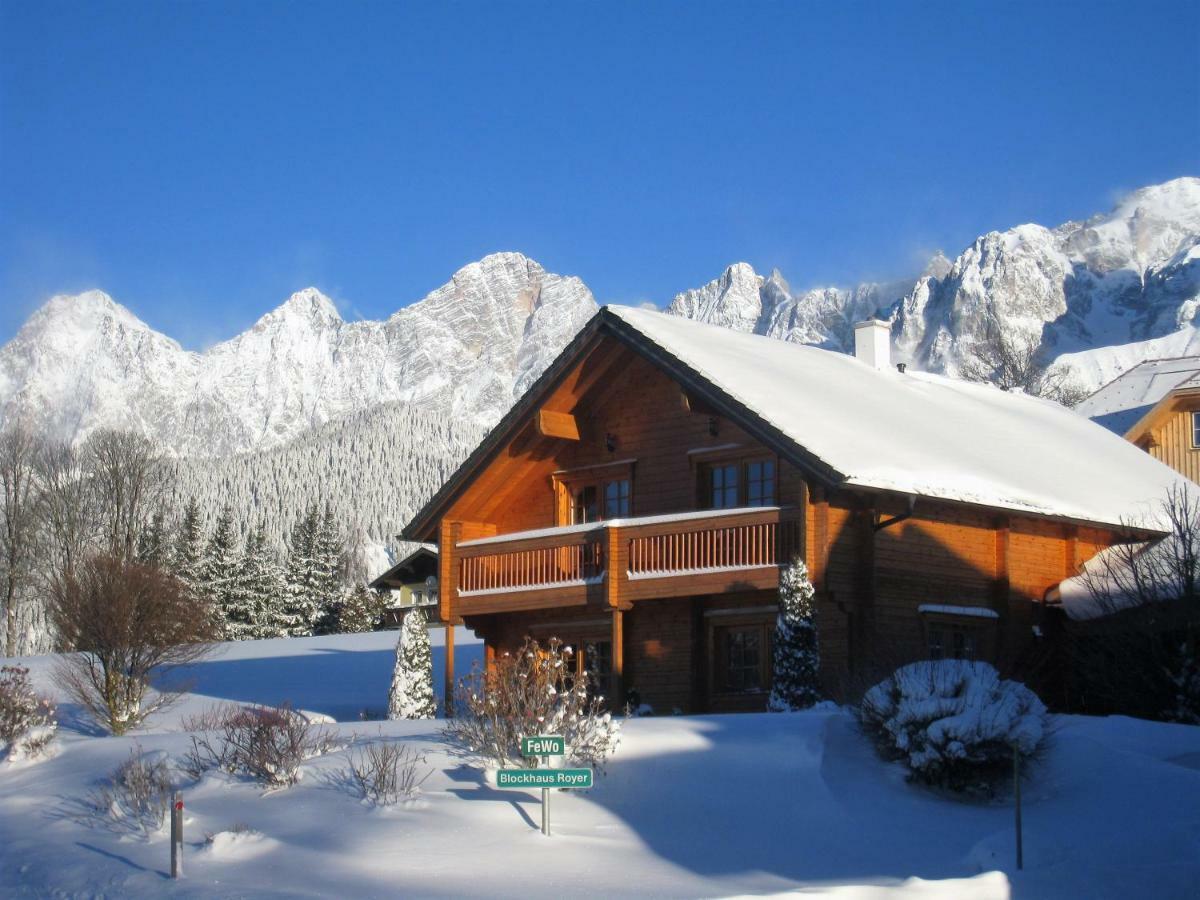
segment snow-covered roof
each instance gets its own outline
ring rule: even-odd
[[[1147,541],[1130,546],[1116,545],[1102,549],[1082,565],[1080,574],[1063,580],[1057,587],[1058,600],[1069,618],[1078,621],[1095,619],[1136,606],[1141,602],[1131,588],[1135,581],[1134,568],[1141,568],[1140,564],[1133,567],[1129,565],[1131,558],[1157,552],[1169,538],[1161,541]],[[1157,570],[1158,566],[1153,564],[1143,567],[1151,572]]]
[[[1134,521],[1151,528],[1163,528],[1157,507],[1170,485],[1188,485],[1181,476],[1123,439],[1054,402],[930,374],[876,369],[847,355],[699,323],[642,309],[609,305],[605,311],[778,431],[801,449],[837,473],[845,484],[1095,523],[1119,525]]]
[[[1200,387],[1200,356],[1145,360],[1106,384],[1079,404],[1075,410],[1122,437],[1164,398],[1177,389]]]

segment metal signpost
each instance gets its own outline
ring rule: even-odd
[[[544,835],[550,835],[549,811],[549,793],[551,789],[585,789],[593,786],[593,770],[589,768],[571,769],[548,769],[550,756],[566,756],[565,742],[562,736],[551,735],[527,736],[521,739],[521,752],[523,756],[540,760],[542,768],[502,769],[497,774],[497,786],[502,789],[541,788],[541,830]]]

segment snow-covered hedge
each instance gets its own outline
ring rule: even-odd
[[[866,693],[861,705],[860,719],[883,756],[904,761],[913,780],[968,794],[991,795],[997,783],[1011,773],[1013,746],[1025,758],[1036,753],[1046,734],[1047,710],[1038,697],[1021,683],[1001,679],[996,669],[987,663],[958,660],[921,661],[903,667]]]

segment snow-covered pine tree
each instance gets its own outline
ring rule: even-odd
[[[774,638],[774,667],[773,684],[768,706],[771,711],[790,711],[808,708],[821,700],[819,676],[819,643],[816,622],[815,590],[809,580],[806,564],[795,558],[781,573],[779,584],[779,609]]]
[[[165,514],[161,509],[153,514],[149,522],[144,525],[138,536],[136,553],[138,562],[144,565],[160,567],[169,563],[170,547]]]
[[[424,609],[418,607],[411,610],[405,615],[397,645],[394,672],[389,696],[388,719],[426,719],[435,717],[437,706],[433,686],[432,656],[427,627],[427,619]]]
[[[293,529],[288,544],[288,552],[285,570],[286,590],[279,621],[285,633],[292,636],[311,635],[322,610],[322,592],[324,585],[319,575],[317,561],[315,556],[317,535],[320,524],[320,513],[317,505],[312,502]]]
[[[366,584],[359,582],[346,593],[338,611],[336,632],[341,633],[358,633],[372,631],[378,624],[384,610],[384,601],[379,593],[370,589]]]
[[[345,599],[345,590],[342,577],[342,562],[344,543],[332,506],[327,502],[316,530],[313,549],[319,608],[315,629],[316,633],[331,633],[338,631],[338,612]]]
[[[230,594],[230,605],[227,616],[227,633],[231,639],[257,639],[283,636],[285,631],[280,622],[281,608],[285,600],[285,591],[282,572],[269,547],[265,527],[261,524],[247,536]]]
[[[188,500],[176,535],[171,557],[171,563],[175,574],[187,584],[194,588],[198,585],[200,577],[199,567],[204,548],[204,540],[201,507],[194,497]]]
[[[220,616],[225,636],[232,638],[238,629],[231,626],[234,601],[234,588],[240,560],[231,506],[225,506],[218,516],[198,567],[199,577],[198,590],[208,598]]]

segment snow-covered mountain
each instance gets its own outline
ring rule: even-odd
[[[1197,313],[1200,306],[1200,178],[1182,178],[1131,193],[1110,213],[1052,228],[1029,224],[979,237],[953,261],[936,255],[918,278],[904,282],[793,292],[777,271],[765,278],[741,262],[704,287],[677,295],[668,308],[674,314],[784,339],[846,351],[852,348],[852,322],[873,314],[890,321],[898,359],[932,371],[952,373],[993,321],[1008,334],[1036,342],[1074,368],[1081,386],[1094,387],[1106,381],[1114,367],[1196,344]]]
[[[500,253],[463,267],[442,287],[383,321],[343,321],[332,301],[313,287],[299,291],[245,332],[202,353],[191,352],[151,328],[101,291],[52,298],[0,351],[0,419],[24,414],[60,437],[81,440],[100,426],[133,427],[179,456],[213,456],[278,447],[326,423],[390,402],[402,402],[476,424],[494,423],[597,308],[591,293],[578,278],[555,275],[518,253]]]

